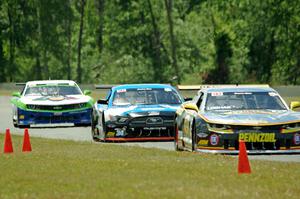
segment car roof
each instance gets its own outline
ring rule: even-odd
[[[171,85],[165,84],[123,84],[125,85],[121,85],[112,87],[112,90],[127,89],[143,88],[170,88],[175,90]]]
[[[77,84],[73,81],[71,80],[41,80],[37,81],[29,81],[25,84],[33,86],[36,85],[46,85],[61,84],[68,84],[73,86]]]
[[[221,88],[206,88],[201,90],[205,91],[209,93],[212,92],[276,92],[273,88],[269,87],[227,87],[223,87]]]

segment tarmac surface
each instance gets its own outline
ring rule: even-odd
[[[34,128],[29,129],[30,136],[46,138],[55,139],[60,139],[78,141],[84,141],[93,142],[90,131],[91,131],[90,127],[80,127],[78,128],[70,127],[68,128]],[[5,132],[6,128],[10,128],[11,133],[14,134],[23,135],[25,129],[19,129],[14,127],[12,123],[12,106],[10,103],[10,97],[6,96],[0,96],[0,132],[3,133]],[[275,161],[290,162],[300,162],[300,155],[251,155],[248,159],[254,159]],[[133,143],[117,143],[123,145],[144,147],[149,148],[157,148],[167,150],[174,150],[173,142],[135,142]],[[101,144],[112,144],[110,143],[98,143]]]

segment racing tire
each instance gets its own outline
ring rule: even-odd
[[[196,142],[196,128],[195,121],[193,121],[192,130],[192,135],[191,133],[192,141],[192,146],[191,147],[192,151],[195,151],[196,147],[197,149]]]
[[[13,125],[16,129],[17,128],[19,127],[16,120],[13,119]]]
[[[96,124],[93,120],[93,117],[91,117],[91,134],[93,141],[98,142],[99,140],[99,138],[95,136],[95,132],[97,131],[96,127],[95,123]]]
[[[178,141],[179,143],[178,136],[178,128],[176,124],[175,125],[175,129],[174,127],[175,132],[174,143],[174,147],[175,151],[182,151],[182,150],[179,146]]]

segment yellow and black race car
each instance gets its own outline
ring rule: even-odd
[[[238,154],[239,140],[244,140],[249,154],[297,153],[300,153],[300,112],[293,111],[293,109],[300,106],[300,102],[291,102],[290,108],[276,91],[268,86],[216,86],[201,88],[196,96],[190,101],[183,103],[176,113],[175,132],[175,150],[185,150],[215,153]]]

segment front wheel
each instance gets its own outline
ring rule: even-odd
[[[179,142],[178,144],[179,141],[178,128],[176,124],[175,125],[174,131],[175,130],[174,145],[175,151],[182,151],[182,150],[179,146]]]
[[[18,128],[18,125],[16,120],[14,118],[13,121],[13,126],[17,128]]]
[[[93,120],[93,118],[91,118],[91,135],[93,140],[95,141],[99,141],[99,138],[95,135],[99,135],[98,131],[96,127],[96,124]]]
[[[192,151],[195,151],[197,148],[196,131],[196,127],[195,120],[193,123],[191,136],[192,138],[192,147],[191,145]]]

